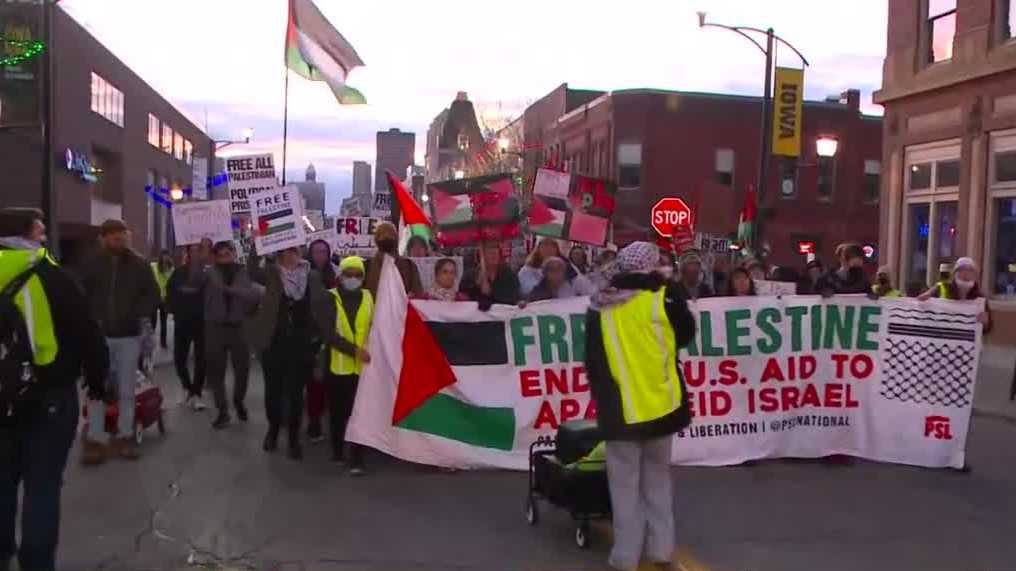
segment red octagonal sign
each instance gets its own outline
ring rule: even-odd
[[[674,231],[678,228],[685,227],[692,228],[693,218],[691,209],[681,198],[673,197],[660,199],[653,208],[651,214],[651,224],[654,230],[661,236],[669,239],[674,235]]]

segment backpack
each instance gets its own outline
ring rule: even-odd
[[[13,416],[15,412],[15,407],[38,380],[33,362],[34,354],[26,321],[15,302],[16,297],[29,280],[37,271],[39,264],[37,263],[13,278],[9,284],[0,293],[0,420]]]

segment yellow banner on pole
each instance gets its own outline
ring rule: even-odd
[[[799,69],[777,67],[775,71],[775,91],[773,105],[772,154],[793,157],[800,157],[802,127],[803,85],[803,70]]]

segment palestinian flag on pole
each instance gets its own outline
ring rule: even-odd
[[[754,188],[749,185],[746,192],[744,205],[740,214],[737,232],[737,238],[743,245],[747,246],[752,244],[753,238],[754,226],[757,213],[757,208]]]
[[[560,415],[550,410],[566,410],[570,419],[590,414],[588,386],[583,369],[585,298],[555,302],[575,316],[568,319],[545,317],[538,327],[534,309],[521,310],[513,306],[495,306],[488,312],[480,311],[474,302],[409,301],[392,258],[385,256],[368,347],[372,360],[363,371],[347,438],[409,461],[434,465],[458,467],[491,466],[518,469],[525,467],[529,444],[541,435],[552,435]],[[550,396],[537,395],[546,351],[564,350],[565,361],[550,366],[559,386]],[[581,337],[582,348],[540,346],[536,338],[541,333],[554,336],[556,342]],[[583,401],[569,394],[576,389],[583,393]],[[526,390],[520,390],[520,374],[526,379]]]
[[[364,65],[352,46],[328,21],[316,6],[312,0],[289,0],[289,14],[286,38],[285,61],[288,68],[307,80],[327,82],[340,104],[365,104],[366,100],[360,92],[344,83],[353,68]]]
[[[429,243],[432,238],[432,223],[423,210],[404,186],[391,172],[386,170],[386,176],[390,191],[398,202],[402,223],[410,229],[410,235],[424,237]]]

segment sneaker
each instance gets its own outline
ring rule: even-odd
[[[112,447],[114,451],[120,458],[128,460],[137,460],[140,456],[136,442],[133,437],[125,437],[123,438],[115,438],[112,442]]]
[[[360,477],[365,475],[365,471],[363,467],[356,466],[350,469],[348,474],[352,477]]]
[[[239,420],[242,422],[247,422],[249,418],[247,409],[243,403],[235,403],[236,412]]]
[[[220,411],[216,418],[213,422],[212,427],[217,430],[221,430],[230,425],[231,419],[227,411]]]
[[[194,411],[198,412],[206,410],[207,406],[203,400],[200,396],[192,395],[190,398],[190,408]]]
[[[102,464],[106,461],[108,453],[107,446],[100,442],[94,441],[86,437],[83,440],[82,464],[85,466],[94,466]]]

